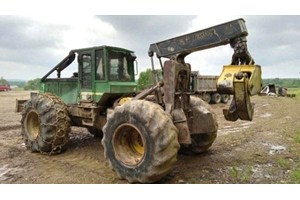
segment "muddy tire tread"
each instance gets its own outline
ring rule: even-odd
[[[25,103],[24,108],[22,112],[22,117],[21,121],[22,127],[22,135],[24,139],[26,148],[34,152],[39,152],[47,154],[58,154],[63,150],[64,146],[67,142],[69,137],[70,127],[70,117],[69,119],[67,108],[63,101],[57,96],[53,94],[49,93],[44,93],[36,96],[31,99]],[[27,115],[31,110],[35,110],[38,114],[40,119],[40,123],[41,129],[40,133],[35,140],[32,141],[29,139],[25,129],[24,121]]]
[[[104,135],[102,140],[102,144],[104,147],[104,155],[110,166],[117,173],[120,178],[126,179],[131,183],[137,182],[144,183],[151,183],[159,180],[170,172],[174,164],[177,160],[177,153],[180,146],[178,142],[178,131],[172,122],[171,117],[164,112],[160,106],[154,103],[143,100],[134,100],[116,108],[112,115],[108,117],[107,122],[103,129]],[[146,140],[147,148],[147,152],[143,161],[137,167],[131,168],[123,165],[117,161],[114,155],[113,148],[110,142],[115,128],[122,123],[128,123],[128,122],[138,126],[143,132],[143,136]]]

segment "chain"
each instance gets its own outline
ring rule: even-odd
[[[58,104],[62,106],[62,108],[60,109],[55,110],[56,114],[56,119],[54,123],[50,124],[41,124],[41,126],[51,126],[55,127],[55,134],[54,138],[50,141],[49,142],[44,140],[40,135],[38,135],[39,139],[43,142],[49,145],[51,145],[51,150],[50,152],[46,152],[40,149],[39,150],[41,154],[51,155],[60,153],[62,149],[63,146],[68,142],[68,138],[65,134],[69,134],[69,130],[65,130],[67,125],[68,128],[70,126],[68,121],[68,115],[65,114],[67,109],[64,103],[56,96],[49,93],[45,93],[44,95],[45,95],[47,99],[50,99],[50,102],[47,107],[46,111],[43,111],[43,113],[48,112],[52,109],[55,109],[55,105]],[[63,141],[58,144],[56,144],[57,142],[63,140]],[[59,115],[59,113],[63,113],[63,115]],[[60,136],[59,133],[64,133]],[[61,123],[61,122],[65,122],[66,123]],[[40,97],[38,98],[43,98],[41,97]]]

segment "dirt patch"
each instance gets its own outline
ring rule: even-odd
[[[297,182],[299,167],[300,145],[295,138],[300,130],[300,102],[292,98],[265,97],[254,97],[255,109],[254,120],[250,122],[241,121],[233,122],[225,121],[222,115],[222,109],[228,106],[223,104],[211,105],[218,116],[219,126],[218,137],[208,153],[197,155],[178,155],[178,160],[172,172],[159,183],[284,183]],[[93,137],[85,128],[72,128],[71,136],[67,146],[67,150],[61,154],[53,156],[47,156],[29,152],[25,147],[21,136],[20,123],[20,114],[14,112],[15,98],[29,98],[29,92],[11,92],[0,92],[1,113],[0,122],[0,183],[128,183],[124,180],[120,180],[117,176],[109,167],[103,156],[103,149],[100,139]]]

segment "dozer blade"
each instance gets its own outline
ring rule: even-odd
[[[22,99],[23,100],[17,99],[16,99],[16,103],[15,112],[22,112],[22,111],[24,107],[24,103],[28,100],[24,100]]]
[[[223,112],[225,119],[229,121],[235,121],[239,119],[244,120],[252,121],[253,117],[254,109],[254,104],[250,100],[250,96],[254,95],[258,93],[261,87],[261,70],[260,66],[256,65],[230,65],[228,66],[224,66],[223,71],[221,75],[218,80],[217,87],[219,93],[224,94],[230,94],[234,95],[234,97],[229,108],[230,109],[224,109]]]

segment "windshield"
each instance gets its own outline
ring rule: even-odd
[[[131,81],[133,80],[133,76],[130,76],[130,66],[131,68],[130,62],[129,62],[127,57],[124,53],[120,52],[118,52],[110,51],[109,54],[109,80],[114,81]]]

